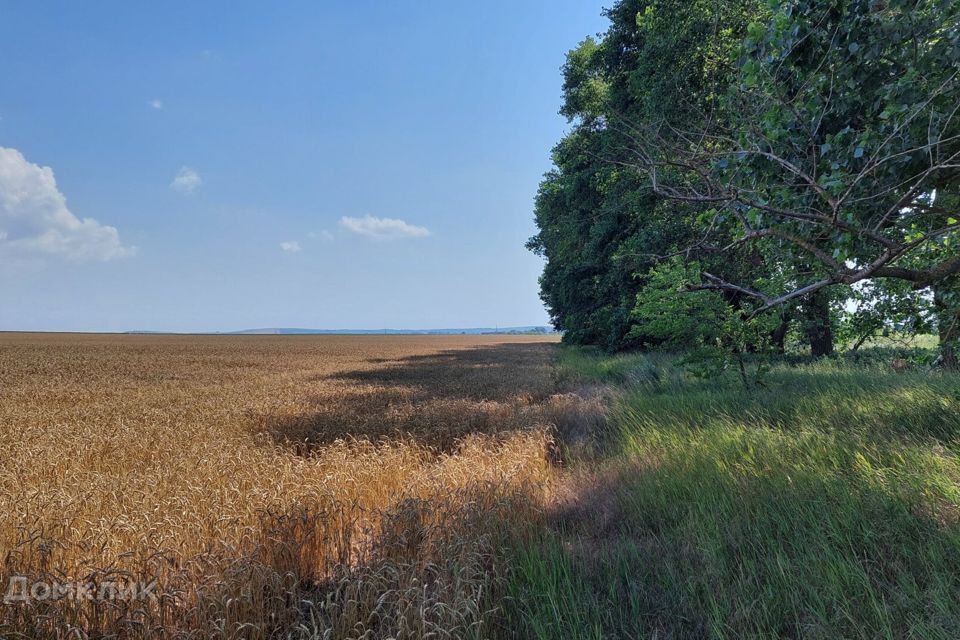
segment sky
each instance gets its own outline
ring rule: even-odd
[[[590,0],[488,0],[482,3],[427,0],[263,2],[0,2],[0,330],[109,331],[224,331],[264,327],[349,328],[435,328],[547,324],[537,281],[543,262],[523,247],[535,230],[532,209],[538,183],[550,166],[550,149],[570,127],[559,114],[564,55],[585,37],[604,30],[603,3]]]

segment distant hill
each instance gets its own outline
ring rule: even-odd
[[[554,333],[553,328],[548,326],[521,326],[517,327],[456,328],[440,329],[317,329],[295,328],[266,328],[250,329],[223,333],[226,335],[471,335],[494,334],[547,334]]]
[[[169,335],[173,334],[196,335],[541,335],[558,333],[551,327],[543,325],[533,325],[529,326],[503,327],[457,328],[427,329],[329,329],[283,328],[275,327],[250,329],[227,332],[170,332],[146,330],[135,330],[123,332],[127,334],[146,335]]]

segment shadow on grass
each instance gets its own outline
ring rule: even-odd
[[[960,531],[956,518],[943,516],[940,503],[921,494],[887,488],[879,478],[860,481],[822,469],[764,471],[763,462],[752,467],[746,450],[739,468],[709,464],[710,453],[661,460],[654,464],[626,463],[580,481],[548,514],[549,529],[516,548],[516,570],[509,584],[511,613],[534,638],[708,638],[771,637],[794,638],[879,637],[955,638],[960,636]]]
[[[730,424],[792,432],[800,428],[814,429],[841,434],[854,434],[868,442],[922,444],[936,443],[948,447],[960,446],[960,380],[955,376],[804,369],[790,370],[779,369],[771,374],[764,389],[743,390],[735,385],[698,380],[657,388],[649,386],[637,388],[623,405],[631,421],[659,427],[672,424],[695,430],[711,424]]]
[[[960,638],[960,464],[956,452],[960,430],[960,389],[956,377],[842,369],[820,364],[801,368],[775,367],[765,389],[744,390],[736,381],[686,379],[668,370],[671,362],[644,357],[621,357],[610,363],[574,362],[587,375],[620,375],[630,386],[613,412],[620,450],[569,476],[547,514],[547,528],[534,530],[512,546],[515,570],[509,583],[509,614],[530,638],[837,638]]]

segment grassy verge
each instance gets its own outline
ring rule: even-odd
[[[612,358],[580,350],[564,349],[559,366],[567,380],[612,383],[622,389],[611,410],[612,436],[601,458],[572,461],[566,490],[548,514],[549,527],[518,547],[509,584],[511,615],[523,637],[542,638],[767,638],[960,638],[960,378],[921,370],[897,374],[883,365],[834,361],[773,367],[764,389],[745,390],[734,378],[703,381],[686,378],[667,357],[623,356]]]

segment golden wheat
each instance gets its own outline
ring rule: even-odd
[[[420,637],[435,631],[448,636],[488,636],[494,617],[499,534],[508,526],[534,518],[548,472],[547,453],[553,389],[549,346],[541,337],[187,337],[0,334],[0,549],[5,559],[0,578],[4,590],[14,575],[35,582],[157,581],[152,597],[140,599],[37,598],[0,607],[0,634],[37,638],[118,636],[135,638]]]

